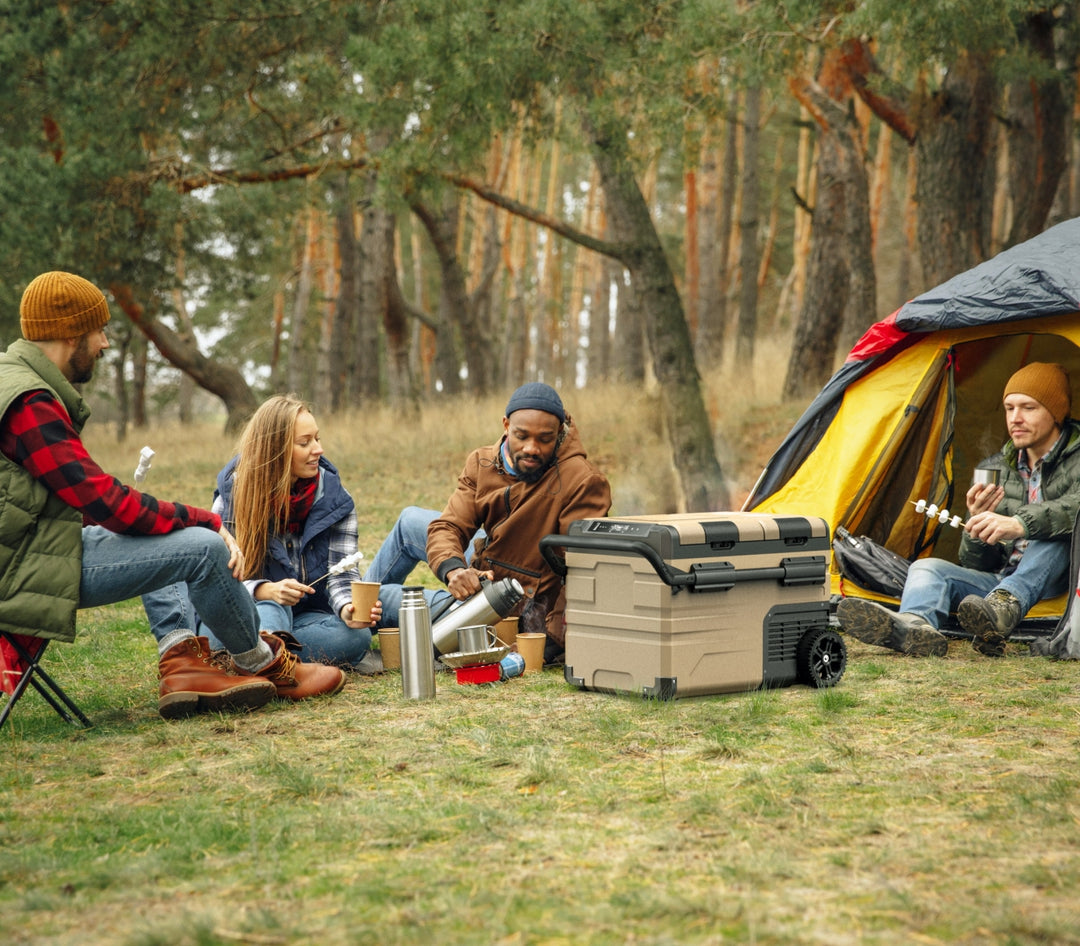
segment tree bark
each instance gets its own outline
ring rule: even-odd
[[[303,244],[296,282],[289,333],[288,360],[286,370],[287,389],[296,393],[304,389],[303,381],[310,368],[305,364],[304,339],[313,284],[315,259],[319,231],[317,210],[309,206],[304,214]]]
[[[1069,108],[1063,89],[1064,77],[1055,70],[1054,17],[1050,11],[1039,11],[1028,17],[1021,31],[1021,40],[1047,67],[1051,74],[1041,80],[1013,81],[1005,89],[1005,127],[1008,146],[1008,178],[1012,220],[1003,249],[1029,239],[1042,231],[1045,226],[1067,165],[1068,138],[1066,132]]]
[[[641,384],[645,379],[645,336],[641,303],[632,281],[620,265],[618,272],[616,307],[616,322],[613,357],[616,376],[621,381],[632,384]]]
[[[353,370],[351,389],[354,404],[375,403],[380,399],[380,378],[378,326],[386,320],[389,310],[388,279],[392,276],[396,281],[396,270],[393,263],[393,229],[389,233],[389,247],[387,228],[393,225],[388,219],[388,211],[365,200],[357,251],[357,306],[352,339],[353,353]],[[375,183],[373,178],[368,181],[368,195],[374,190]],[[393,344],[401,344],[400,332],[396,332]],[[402,357],[400,350],[392,353],[391,359]],[[406,340],[404,357],[407,365],[408,345]]]
[[[820,84],[808,77],[792,78],[791,89],[819,127],[816,207],[814,207],[806,291],[797,324],[783,392],[786,398],[805,397],[817,391],[832,374],[839,339],[843,339],[847,350],[858,325],[868,324],[875,318],[873,268],[869,242],[869,195],[859,130],[844,103],[852,97],[839,50],[830,50],[822,63]],[[862,240],[862,246],[852,246],[852,239]]]
[[[335,197],[334,219],[339,270],[338,289],[333,303],[328,336],[328,350],[320,357],[321,369],[318,373],[323,382],[319,400],[333,412],[340,412],[357,395],[357,387],[363,388],[366,377],[364,365],[369,358],[364,359],[357,367],[356,351],[368,353],[362,342],[358,344],[355,336],[360,307],[360,252],[356,232],[355,212],[349,191],[348,178],[343,175],[331,184]]]
[[[710,292],[714,301],[708,310],[700,313],[696,348],[699,364],[704,368],[720,364],[724,354],[728,312],[729,270],[734,209],[736,198],[737,168],[738,164],[737,136],[738,96],[732,91],[729,100],[729,114],[724,126],[725,134],[719,169],[720,181],[717,202],[719,215],[716,224],[717,237],[715,250],[709,259],[716,288]]]
[[[916,185],[920,255],[926,285],[935,286],[987,259],[991,245],[992,201],[986,198],[994,192],[996,144],[995,90],[989,62],[981,57],[962,53],[949,69],[939,92],[921,94],[915,104],[918,133],[916,141],[918,175]]]
[[[425,226],[439,260],[442,279],[440,301],[440,335],[442,327],[452,323],[460,331],[468,377],[469,390],[477,394],[490,393],[493,389],[493,350],[491,339],[484,333],[475,316],[466,287],[466,278],[457,249],[457,211],[455,202],[448,203],[441,211],[434,211],[425,204],[414,202],[411,209]],[[456,382],[456,370],[452,377],[443,377],[444,390]]]
[[[741,283],[739,301],[738,330],[736,336],[736,359],[738,364],[752,369],[757,325],[757,277],[759,257],[758,240],[759,212],[758,163],[761,90],[759,86],[750,86],[745,91],[744,108],[740,227],[740,261]],[[752,383],[752,370],[749,378]]]
[[[688,328],[672,271],[633,171],[628,151],[626,131],[616,119],[604,130],[585,120],[586,129],[603,186],[612,230],[626,247],[624,260],[642,307],[654,372],[661,390],[662,411],[685,507],[689,512],[728,508],[730,498],[715,451]]]

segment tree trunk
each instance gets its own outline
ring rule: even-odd
[[[618,273],[616,307],[616,326],[614,336],[614,351],[613,356],[617,378],[625,383],[640,384],[645,381],[645,336],[640,299],[629,276],[620,265]]]
[[[823,59],[819,83],[807,77],[792,79],[791,89],[818,126],[817,201],[814,210],[811,234],[811,253],[803,307],[800,312],[784,388],[785,396],[800,397],[814,393],[832,375],[838,350],[846,353],[863,330],[876,319],[876,290],[871,243],[868,182],[861,129],[851,107],[854,92],[843,49],[831,49]]]
[[[722,305],[721,300],[719,214],[718,196],[719,192],[719,170],[715,143],[710,134],[703,135],[698,174],[700,194],[699,221],[697,242],[700,249],[700,261],[698,265],[698,280],[699,288],[696,317],[696,330],[693,334],[696,361],[702,371],[707,371],[716,361],[712,350],[717,332],[714,322]]]
[[[625,129],[616,120],[612,129],[587,128],[604,191],[613,234],[623,242],[624,259],[642,307],[654,372],[661,390],[663,416],[672,452],[672,461],[679,481],[686,511],[724,510],[729,504],[729,495],[715,450],[687,324],[672,271],[649,212],[648,207],[632,171]]]
[[[396,221],[394,215],[380,208],[373,207],[367,212],[378,216],[382,247],[380,268],[386,302],[383,324],[387,343],[387,390],[391,406],[410,415],[415,414],[419,407],[419,395],[411,360],[411,322],[409,309],[399,282],[394,254],[396,230]]]
[[[1040,11],[1028,17],[1020,33],[1021,40],[1048,68],[1051,74],[1040,81],[1014,81],[1005,89],[1005,126],[1008,145],[1008,176],[1012,213],[1011,225],[1003,249],[1031,238],[1044,229],[1067,164],[1068,139],[1066,129],[1070,103],[1066,101],[1063,88],[1064,76],[1053,69],[1055,57],[1054,38],[1055,19],[1051,11]]]
[[[933,287],[987,259],[990,250],[992,201],[986,198],[993,193],[996,145],[996,122],[994,112],[994,84],[988,60],[962,53],[949,69],[939,92],[922,95],[915,107],[917,166],[916,199],[918,206],[918,239],[925,283]]]
[[[130,326],[125,326],[124,330],[114,332],[115,370],[113,382],[116,415],[115,420],[116,436],[117,442],[123,443],[126,439],[129,416],[129,406],[128,391],[125,378],[128,358],[133,337],[133,333]]]
[[[389,247],[387,228],[393,224],[387,220],[388,212],[367,200],[361,221],[357,251],[358,269],[356,314],[352,339],[353,351],[353,375],[351,387],[354,405],[375,404],[380,399],[379,325],[386,320],[389,307],[387,267],[391,268],[392,277],[396,280],[396,269],[393,262],[393,229],[389,231]],[[368,182],[368,195],[374,190],[375,183],[373,175]],[[404,355],[407,364],[408,346],[406,341]],[[390,356],[395,359],[402,356],[400,351]]]
[[[729,270],[734,207],[736,201],[738,158],[737,137],[738,96],[733,91],[729,99],[729,114],[725,126],[725,140],[720,162],[720,184],[717,199],[719,216],[716,224],[717,238],[715,251],[711,257],[710,265],[714,268],[715,288],[713,292],[714,304],[700,314],[696,350],[700,365],[705,368],[720,364],[723,358],[728,314]]]
[[[308,207],[305,212],[304,241],[297,276],[290,327],[288,361],[286,371],[287,388],[294,393],[303,389],[303,380],[308,372],[308,367],[304,362],[304,337],[313,284],[314,263],[319,230],[317,212],[314,208]]]
[[[493,389],[493,349],[490,338],[486,336],[475,317],[466,288],[466,280],[457,248],[457,212],[456,201],[451,201],[438,213],[418,202],[412,205],[413,211],[425,226],[439,260],[442,280],[440,304],[440,327],[452,323],[460,330],[468,376],[469,390],[476,394],[490,393]],[[449,378],[443,377],[444,386],[449,383]]]
[[[148,419],[146,401],[148,358],[148,345],[145,337],[140,333],[131,338],[132,370],[131,401],[131,417],[132,425],[138,429],[146,429],[148,425]],[[185,373],[180,379],[191,381]]]
[[[319,398],[320,403],[326,404],[331,412],[338,412],[352,402],[366,379],[365,366],[371,351],[355,338],[360,304],[360,250],[356,233],[356,216],[349,191],[348,177],[342,174],[332,185],[335,198],[335,230],[339,263],[339,280],[327,335],[328,349],[320,359],[323,367],[318,373],[323,382]],[[356,357],[357,351],[365,354],[358,367]]]
[[[799,313],[783,390],[784,398],[801,398],[816,392],[831,375],[838,337],[851,286],[846,244],[848,197],[842,128],[848,119],[846,113],[821,86],[808,77],[792,80],[792,91],[818,124],[817,200],[813,212],[810,240],[811,248],[804,299]],[[823,78],[829,75],[834,63],[822,67]]]
[[[226,431],[238,431],[258,405],[258,401],[240,372],[235,368],[221,364],[203,355],[193,343],[187,343],[168,326],[146,313],[144,307],[136,301],[131,287],[125,284],[110,284],[109,289],[120,308],[155,346],[163,357],[172,365],[190,375],[200,386],[221,398],[227,410]]]
[[[593,270],[591,295],[592,301],[589,322],[589,334],[587,376],[589,383],[608,379],[611,375],[611,335],[610,331],[611,309],[611,292],[612,284],[620,269],[607,257],[597,256]]]
[[[745,89],[744,110],[740,229],[740,261],[741,283],[739,303],[738,328],[736,339],[736,361],[750,372],[748,381],[753,382],[752,366],[757,325],[757,279],[759,256],[758,240],[759,212],[758,175],[758,156],[760,136],[760,113],[761,87],[752,86]]]

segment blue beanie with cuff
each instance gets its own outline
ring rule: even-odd
[[[535,409],[554,415],[562,424],[567,420],[563,404],[557,392],[549,385],[539,382],[529,382],[521,386],[513,392],[506,407],[505,416],[509,417],[513,412],[523,409]]]

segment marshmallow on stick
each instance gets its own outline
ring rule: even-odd
[[[364,557],[364,552],[358,551],[342,559],[338,562],[325,574],[316,579],[310,583],[313,587],[318,582],[323,580],[331,576],[341,574],[355,567]]]

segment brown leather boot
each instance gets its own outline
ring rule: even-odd
[[[166,719],[181,718],[200,712],[236,709],[253,709],[263,705],[276,696],[276,688],[268,680],[243,674],[236,669],[228,657],[212,654],[206,637],[191,637],[173,646],[162,655],[159,662],[159,713]]]
[[[280,637],[263,631],[261,636],[269,645],[275,657],[269,665],[258,672],[258,676],[265,678],[273,683],[279,698],[297,701],[320,695],[331,695],[340,691],[345,684],[345,674],[340,668],[318,663],[305,663],[289,651]]]

